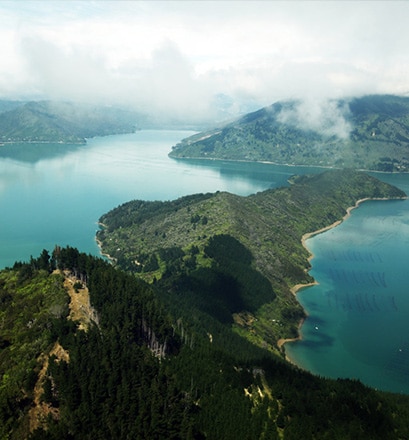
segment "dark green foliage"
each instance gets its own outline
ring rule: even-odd
[[[40,256],[0,273],[0,310],[3,330],[0,339],[0,437],[14,439],[28,438],[28,412],[33,403],[33,392],[41,365],[37,361],[57,340],[69,354],[69,363],[50,357],[41,399],[60,411],[58,418],[49,418],[46,432],[40,427],[30,438],[121,439],[229,439],[246,438],[323,439],[328,438],[391,439],[408,437],[409,404],[406,397],[375,392],[356,381],[336,381],[317,378],[292,366],[268,349],[277,338],[263,312],[288,324],[286,334],[292,336],[303,313],[288,293],[290,284],[305,280],[306,254],[299,242],[305,232],[323,227],[342,217],[346,207],[365,197],[404,197],[402,192],[360,173],[345,171],[293,179],[292,186],[243,198],[224,193],[193,196],[173,202],[127,203],[103,218],[109,227],[101,233],[104,241],[113,236],[124,250],[121,259],[132,268],[132,260],[138,260],[141,275],[150,268],[158,276],[152,286],[100,259],[83,254],[70,247],[56,247],[51,255],[44,249]],[[62,288],[63,276],[53,273],[54,269],[64,270],[77,278],[76,288],[88,287],[92,304],[97,314],[97,321],[84,333],[68,316],[68,299]],[[249,335],[260,333],[265,338],[263,348],[238,334],[234,316],[243,312],[255,318]],[[142,251],[139,256],[132,247],[133,239],[140,231]],[[121,223],[121,213],[125,213],[125,227]],[[165,218],[167,230],[160,230]]]
[[[214,269],[226,275],[231,278],[231,290],[236,292],[236,302],[235,311],[248,310],[254,312],[264,304],[272,301],[276,296],[272,289],[270,282],[259,272],[251,267],[251,263],[253,259],[251,252],[232,236],[226,235],[216,235],[210,239],[205,249],[205,254],[214,259]]]
[[[182,249],[178,247],[174,247],[170,248],[164,248],[159,250],[159,255],[162,261],[169,262],[182,258],[185,255]]]
[[[81,289],[83,288],[83,284],[80,282],[75,282],[73,286],[73,287],[77,293],[78,292],[80,288]]]
[[[101,217],[100,222],[110,230],[117,228],[119,224],[123,227],[134,225],[140,225],[154,216],[164,216],[178,211],[186,207],[195,202],[202,201],[212,197],[212,194],[208,193],[209,194],[198,194],[186,196],[173,201],[164,202],[156,201],[149,201],[137,200],[123,204]],[[110,215],[115,211],[115,216]],[[116,217],[118,221],[114,221]]]
[[[223,323],[232,323],[232,313],[242,310],[243,306],[243,302],[240,293],[240,289],[236,279],[220,271],[209,269],[201,268],[187,275],[181,276],[176,285],[178,295],[185,297],[187,302],[195,309],[197,308]]]
[[[210,194],[184,197],[173,202],[129,202],[101,217],[107,228],[99,236],[103,251],[112,256],[119,267],[142,274],[149,280],[167,278],[165,289],[175,292],[189,304],[225,323],[232,323],[233,313],[251,312],[255,318],[237,320],[240,326],[251,338],[258,337],[258,343],[266,342],[275,346],[278,339],[294,336],[303,313],[290,291],[293,285],[313,281],[308,272],[308,254],[301,244],[301,238],[305,233],[321,229],[343,218],[348,207],[354,206],[357,200],[365,198],[405,197],[403,192],[365,174],[350,170],[337,171],[333,170],[318,175],[294,177],[291,186],[262,192],[246,197],[221,192]],[[286,316],[282,326],[270,327],[271,319],[282,320]],[[209,218],[205,225],[200,219]],[[166,239],[161,235],[166,231]]]
[[[237,240],[233,237],[225,234],[221,234],[210,238],[207,245],[206,244],[205,252],[209,257],[214,259],[219,262],[227,259],[243,265],[250,265],[253,259],[251,252],[247,249]]]
[[[86,282],[99,317],[99,324],[91,326],[87,332],[79,330],[76,323],[65,319],[66,314],[50,320],[49,342],[59,341],[69,355],[69,363],[50,356],[41,399],[60,411],[58,418],[49,418],[46,432],[40,427],[30,435],[28,431],[27,414],[31,404],[30,393],[38,377],[38,370],[33,369],[38,353],[29,355],[30,362],[23,383],[15,371],[7,378],[2,374],[2,392],[0,396],[0,438],[21,439],[216,439],[314,439],[352,438],[367,439],[385,439],[406,438],[409,434],[407,397],[379,393],[364,386],[357,381],[320,379],[298,369],[233,333],[228,327],[196,308],[179,300],[177,292],[184,278],[176,274],[155,285],[156,293],[148,285],[100,260],[80,253],[76,249],[56,247],[52,258],[60,269],[74,273]],[[25,285],[25,310],[35,310],[30,298],[42,285],[48,292],[59,277],[42,270],[34,270],[32,280]],[[8,305],[7,295],[18,298],[22,287],[16,287],[18,272],[25,266],[22,262],[16,269],[0,272],[0,292]],[[241,249],[229,236],[212,240],[211,250],[223,243],[229,248]],[[37,335],[27,331],[23,351],[27,356],[27,346],[34,345]],[[153,347],[166,343],[165,357],[153,356]],[[235,263],[248,264],[251,258],[245,251],[239,258],[232,258]],[[6,346],[0,353],[3,370],[10,358]],[[206,277],[196,271],[198,282],[205,282]],[[14,351],[19,351],[20,343],[13,338]],[[215,282],[207,281],[209,286],[217,283],[218,272],[214,271]],[[19,338],[25,332],[21,329],[14,334]],[[43,305],[49,304],[50,295]],[[29,285],[32,293],[27,295]],[[163,304],[168,305],[166,313]]]
[[[52,332],[51,328],[53,320],[64,320],[68,314],[68,303],[61,279],[58,275],[52,275],[42,269],[25,269],[32,265],[20,263],[15,270],[5,270],[0,273],[0,317],[1,323],[0,342],[0,438],[8,438],[11,432],[17,433],[9,438],[21,438],[16,425],[24,424],[25,417],[32,403],[34,386],[37,381],[39,369],[37,360],[41,353],[47,349],[52,341]]]

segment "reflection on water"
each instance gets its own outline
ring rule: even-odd
[[[85,146],[81,144],[71,144],[49,143],[32,143],[28,144],[14,143],[12,144],[5,144],[0,146],[0,158],[8,158],[17,161],[30,163],[34,163],[44,159],[60,157],[65,155],[70,152],[75,151]]]

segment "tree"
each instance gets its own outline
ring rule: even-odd
[[[42,254],[41,252],[40,256],[37,261],[38,263],[38,267],[39,269],[43,269],[49,271],[50,271],[51,267],[50,266],[50,256],[47,250],[45,249],[43,249]]]

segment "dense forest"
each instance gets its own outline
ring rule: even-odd
[[[174,146],[170,156],[176,158],[204,158],[255,161],[266,161],[283,164],[305,165],[361,169],[392,172],[406,172],[409,168],[409,98],[386,95],[372,95],[355,98],[311,104],[301,101],[278,102],[270,106],[248,114],[236,120],[190,137]],[[317,122],[316,114],[320,115]]]
[[[1,349],[0,437],[11,439],[172,439],[314,439],[322,438],[335,439],[401,439],[409,437],[409,403],[407,397],[378,392],[351,380],[324,380],[297,369],[269,351],[259,348],[237,335],[210,314],[184,310],[179,313],[165,309],[156,284],[150,285],[130,274],[115,268],[104,260],[82,254],[75,249],[56,247],[51,255],[45,249],[40,256],[0,272]],[[76,280],[73,296],[87,288],[95,311],[94,320],[83,330],[75,319],[69,318],[70,300],[64,287],[67,277]],[[210,245],[209,254],[213,255],[227,242],[222,238]],[[249,263],[249,254],[245,253],[234,262],[245,265]]]

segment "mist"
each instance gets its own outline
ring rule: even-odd
[[[349,128],[344,112],[334,104],[334,99],[380,93],[403,95],[409,92],[409,52],[409,30],[406,19],[409,15],[409,3],[389,1],[369,2],[324,2],[306,1],[278,2],[251,1],[187,2],[67,1],[53,2],[23,1],[0,3],[0,43],[3,57],[0,69],[0,99],[51,99],[126,106],[164,120],[183,120],[189,123],[222,121],[271,104],[280,100],[295,100],[303,102],[292,114],[282,113],[281,119],[297,125],[322,129],[329,135],[348,136]]]
[[[318,132],[327,137],[331,137],[335,136],[341,139],[348,139],[352,128],[349,118],[350,112],[348,105],[345,101],[338,101],[326,99],[319,100],[317,99],[306,99],[292,105],[291,108],[285,107],[279,114],[277,118],[280,122],[285,124],[290,125],[302,130],[312,130]]]

